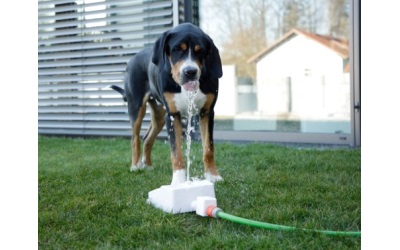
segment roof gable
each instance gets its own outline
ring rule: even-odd
[[[257,62],[266,55],[294,37],[299,35],[304,36],[330,49],[336,53],[344,59],[348,58],[349,50],[348,42],[340,39],[329,36],[321,35],[308,32],[297,29],[292,29],[292,30],[283,35],[283,36],[270,46],[262,50],[247,60],[247,63]]]

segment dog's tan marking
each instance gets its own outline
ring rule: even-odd
[[[140,163],[139,161],[140,159],[140,150],[141,152],[140,145],[140,132],[143,118],[144,118],[146,111],[146,104],[149,94],[148,94],[144,97],[142,105],[139,109],[138,114],[138,115],[135,121],[132,125],[132,166],[134,166],[138,167]]]
[[[209,124],[209,113],[211,106],[215,100],[215,94],[206,94],[206,101],[201,111],[200,116],[200,127],[202,140],[203,150],[203,160],[205,171],[211,173],[212,175],[219,176],[215,162],[214,155],[214,148],[213,141],[211,141],[211,138]]]
[[[169,112],[172,113],[177,113],[177,107],[176,107],[174,99],[175,95],[174,93],[166,92],[164,92],[164,97],[167,103]]]
[[[215,95],[210,93],[206,95],[206,100],[200,113],[201,116],[203,116],[207,114],[208,115],[209,110],[210,112],[211,106],[214,103],[215,99]]]
[[[186,43],[182,43],[180,46],[180,47],[184,52],[187,48],[187,44]]]
[[[174,129],[174,137],[175,135],[174,149],[172,145],[171,146],[171,156],[172,166],[174,171],[176,170],[183,169],[185,168],[184,163],[182,151],[182,128],[180,115],[177,115],[178,111],[174,101],[175,95],[174,93],[164,92],[164,96],[167,103],[168,107],[169,114],[174,116],[172,122],[171,126],[172,125]]]
[[[202,65],[203,62],[202,62],[197,59],[193,61],[197,64],[197,65],[200,71],[200,72],[199,72],[201,76],[201,71]],[[194,48],[194,50],[195,54],[199,52],[201,49],[200,45],[196,45]]]
[[[173,124],[175,135],[175,150],[171,150],[171,156],[172,166],[174,171],[182,169],[185,169],[184,161],[183,157],[182,148],[182,130],[181,121],[180,117],[176,116],[172,122]]]
[[[166,112],[165,111],[161,105],[157,105],[157,104],[154,100],[148,102],[150,107],[151,115],[151,121],[149,129],[147,133],[143,138],[144,142],[143,153],[144,156],[143,161],[146,166],[152,166],[151,155],[151,151],[157,136],[162,129],[165,123],[164,117]]]
[[[169,59],[171,66],[171,72],[173,80],[178,84],[180,83],[180,69],[184,63],[185,62],[181,60],[174,64],[173,63],[171,58],[169,55]]]

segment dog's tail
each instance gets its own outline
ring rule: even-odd
[[[122,95],[124,101],[127,102],[126,93],[124,89],[118,86],[114,85],[112,85],[108,86],[108,87],[118,92]]]

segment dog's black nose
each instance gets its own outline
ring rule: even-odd
[[[197,74],[197,69],[193,67],[188,67],[183,70],[184,75],[190,79],[196,78],[195,77]]]

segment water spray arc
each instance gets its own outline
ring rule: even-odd
[[[194,126],[192,126],[192,120],[193,116],[197,111],[197,110],[194,104],[194,100],[197,93],[197,91],[189,91],[187,92],[188,96],[188,115],[187,119],[186,140],[186,150],[187,170],[187,181],[190,181],[190,172],[191,160],[190,156],[191,150],[191,134],[192,130],[194,133]]]

